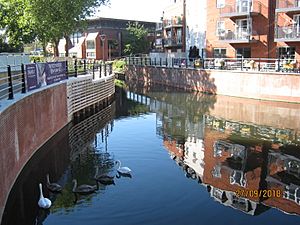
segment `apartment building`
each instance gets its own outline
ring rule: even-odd
[[[238,58],[242,57],[247,58],[276,58],[276,45],[274,41],[274,26],[276,2],[272,0],[207,0],[207,57],[220,58]]]
[[[300,0],[276,0],[275,21],[275,40],[277,48],[277,54],[278,58],[288,58],[295,59],[293,58],[300,59]]]

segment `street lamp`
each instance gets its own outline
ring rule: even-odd
[[[102,54],[103,58],[103,61],[105,61],[104,53],[104,49],[106,36],[107,35],[103,34],[99,36],[101,37],[100,38],[102,42],[103,56]]]

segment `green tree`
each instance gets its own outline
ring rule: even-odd
[[[128,33],[125,35],[124,40],[124,47],[123,54],[127,55],[134,54],[143,53],[147,53],[149,49],[150,45],[148,40],[147,39],[148,30],[142,25],[137,22],[133,23],[129,23],[127,29]]]
[[[32,42],[35,37],[35,33],[30,14],[29,7],[28,9],[29,0],[0,0],[0,28],[5,30],[5,36],[7,37],[8,43],[4,43],[9,46],[11,51],[21,51],[23,48],[23,44]]]

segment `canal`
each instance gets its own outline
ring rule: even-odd
[[[153,88],[133,86],[125,90],[117,88],[116,101],[105,109],[81,119],[66,127],[42,146],[26,165],[19,175],[11,191],[5,208],[1,225],[64,224],[76,225],[83,224],[124,225],[195,224],[223,224],[258,225],[279,224],[291,225],[300,224],[300,117],[300,104],[292,104],[276,102],[268,102],[227,97],[182,92],[165,88]],[[94,193],[86,195],[73,194],[73,179],[77,179],[78,185],[85,184],[95,185],[94,177],[98,169],[98,174],[114,175],[114,184],[108,185],[98,183],[98,188]],[[40,196],[38,184],[42,182],[44,196],[52,200],[52,206],[49,210],[41,209],[37,205]],[[52,181],[64,186],[61,193],[52,193],[46,187],[46,177],[47,173]],[[118,174],[115,160],[120,160],[123,166],[127,166],[132,170],[130,175]]]

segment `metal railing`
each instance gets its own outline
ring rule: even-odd
[[[183,24],[182,18],[181,17],[177,17],[179,18],[175,18],[170,20],[164,20],[163,23],[164,28],[168,27],[177,26],[182,26]]]
[[[300,25],[293,25],[291,26],[277,27],[275,35],[275,39],[284,39],[288,40],[295,39],[299,39],[300,42]]]
[[[14,99],[14,95],[17,93],[27,93],[27,86],[25,70],[25,64],[20,65],[16,65],[0,66],[1,73],[0,74],[0,101],[4,99],[10,99],[8,100]],[[81,75],[93,75],[93,79],[104,77],[108,76],[108,75],[112,74],[112,63],[110,62],[103,63],[102,61],[88,60],[79,60],[75,59],[75,60],[71,59],[66,61],[66,71],[67,77],[77,77]]]
[[[139,57],[126,57],[126,65],[143,66],[149,66],[173,68],[182,68],[199,69],[222,70],[252,71],[269,72],[285,72],[300,73],[300,61],[293,59],[280,59],[258,58],[211,58],[199,59],[177,58],[161,58]]]

